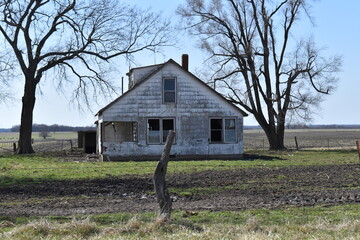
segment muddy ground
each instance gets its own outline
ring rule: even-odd
[[[219,171],[208,171],[185,174],[167,175],[168,184],[173,200],[173,208],[183,210],[236,210],[258,208],[279,208],[291,205],[297,206],[328,205],[334,205],[350,203],[360,204],[360,164],[351,165],[317,166],[301,166],[281,168],[269,168],[262,166],[252,169],[239,169]],[[0,216],[36,216],[90,214],[124,212],[133,212],[156,211],[157,207],[156,200],[153,193],[153,187],[151,176],[140,177],[128,176],[127,177],[77,181],[61,181],[24,185],[0,187]]]

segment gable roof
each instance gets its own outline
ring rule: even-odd
[[[222,95],[193,74],[189,71],[186,70],[180,65],[175,61],[173,59],[169,59],[168,61],[162,64],[150,65],[156,68],[155,69],[147,75],[145,76],[139,81],[133,85],[131,89],[130,89],[120,96],[101,109],[100,109],[96,115],[96,116],[101,115],[104,111],[110,107],[115,103],[131,92],[140,85],[157,73],[167,65],[171,63],[178,67],[188,74],[190,74],[192,78],[201,83],[204,87],[208,89],[215,94],[219,96],[223,99],[230,105],[235,108],[244,116],[248,116],[248,114],[246,113],[241,109],[237,106],[230,102]],[[144,68],[144,67],[138,67],[140,68],[135,68],[135,69]],[[134,69],[131,69],[129,73],[133,71]],[[147,66],[145,67],[150,67],[151,66]]]

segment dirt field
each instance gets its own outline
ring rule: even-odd
[[[269,168],[262,166],[251,169],[241,169],[221,171],[205,171],[200,173],[168,175],[168,183],[170,191],[175,190],[178,194],[171,193],[174,209],[189,210],[237,210],[255,208],[266,208],[273,209],[291,205],[295,206],[330,205],[335,205],[347,203],[360,203],[360,163],[351,165],[317,166],[304,166],[281,168]],[[156,211],[157,206],[153,191],[151,176],[141,177],[128,176],[127,178],[111,178],[100,180],[76,181],[62,181],[14,186],[0,186],[0,216],[46,216],[106,213]]]

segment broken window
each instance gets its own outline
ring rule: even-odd
[[[163,79],[163,99],[164,103],[175,103],[176,101],[176,82],[175,78],[167,78]]]
[[[211,119],[210,123],[211,125],[211,142],[222,142],[222,119]]]
[[[223,143],[221,142],[228,143],[232,143],[236,142],[236,127],[235,122],[236,122],[234,118],[213,118],[211,119],[210,120],[210,142],[215,143]]]
[[[225,128],[224,135],[225,133],[224,142],[232,143],[230,142],[236,142],[236,134],[235,123],[235,119],[225,119]]]
[[[160,119],[148,119],[148,142],[151,143],[160,143]]]
[[[174,130],[174,120],[172,119],[164,119],[162,120],[163,124],[163,132],[162,136],[163,138],[163,143],[165,143],[170,130]]]
[[[170,130],[174,130],[174,119],[148,119],[148,143],[153,144],[160,144],[165,143]]]

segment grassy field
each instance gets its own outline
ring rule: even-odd
[[[168,222],[157,221],[155,212],[147,212],[136,214],[126,213],[40,217],[0,217],[0,239],[7,239],[360,239],[360,204],[345,204],[337,206],[318,205],[313,207],[290,207],[278,209],[254,209],[230,212],[220,211],[199,211],[195,212],[175,211],[172,216],[172,220]],[[156,162],[89,162],[67,161],[63,159],[46,155],[37,154],[21,156],[0,156],[0,187],[4,186],[42,182],[54,180],[74,180],[107,178],[113,176],[148,175],[152,174],[155,168]],[[220,170],[242,168],[284,168],[294,166],[308,166],[354,164],[360,163],[357,153],[353,151],[294,151],[284,152],[254,151],[249,153],[249,159],[241,161],[174,161],[169,163],[168,173],[197,172],[208,170]]]
[[[54,132],[49,132],[50,137],[47,138],[50,139],[76,139],[77,137],[77,132],[58,132],[52,133]],[[18,140],[19,134],[18,132],[0,132],[0,142],[3,141],[12,141],[16,142]],[[33,132],[32,137],[35,140],[39,140],[43,139],[40,135],[39,137],[39,132]]]
[[[71,150],[71,145],[75,147],[77,146],[77,132],[50,132],[48,137],[45,139],[39,135],[39,132],[34,132],[32,135],[32,139],[34,140],[33,147],[36,152],[50,152],[67,150]],[[13,152],[13,143],[17,143],[19,135],[19,133],[15,132],[0,132],[0,154],[5,154],[3,153],[12,154]],[[70,144],[70,140],[72,141]]]
[[[136,162],[132,161],[126,162],[88,162],[64,161],[60,158],[52,157],[45,155],[38,154],[33,156],[23,155],[17,155],[13,156],[9,155],[0,156],[0,185],[19,184],[52,180],[74,180],[104,178],[111,176],[142,175],[149,175],[153,173],[157,163],[154,161],[146,161]],[[256,152],[248,152],[249,155],[247,160],[241,161],[212,160],[204,161],[173,161],[169,163],[168,173],[195,172],[209,170],[223,170],[240,168],[275,167],[299,166],[322,165],[349,164],[360,163],[357,152],[353,151],[314,151],[280,152],[258,151]]]

